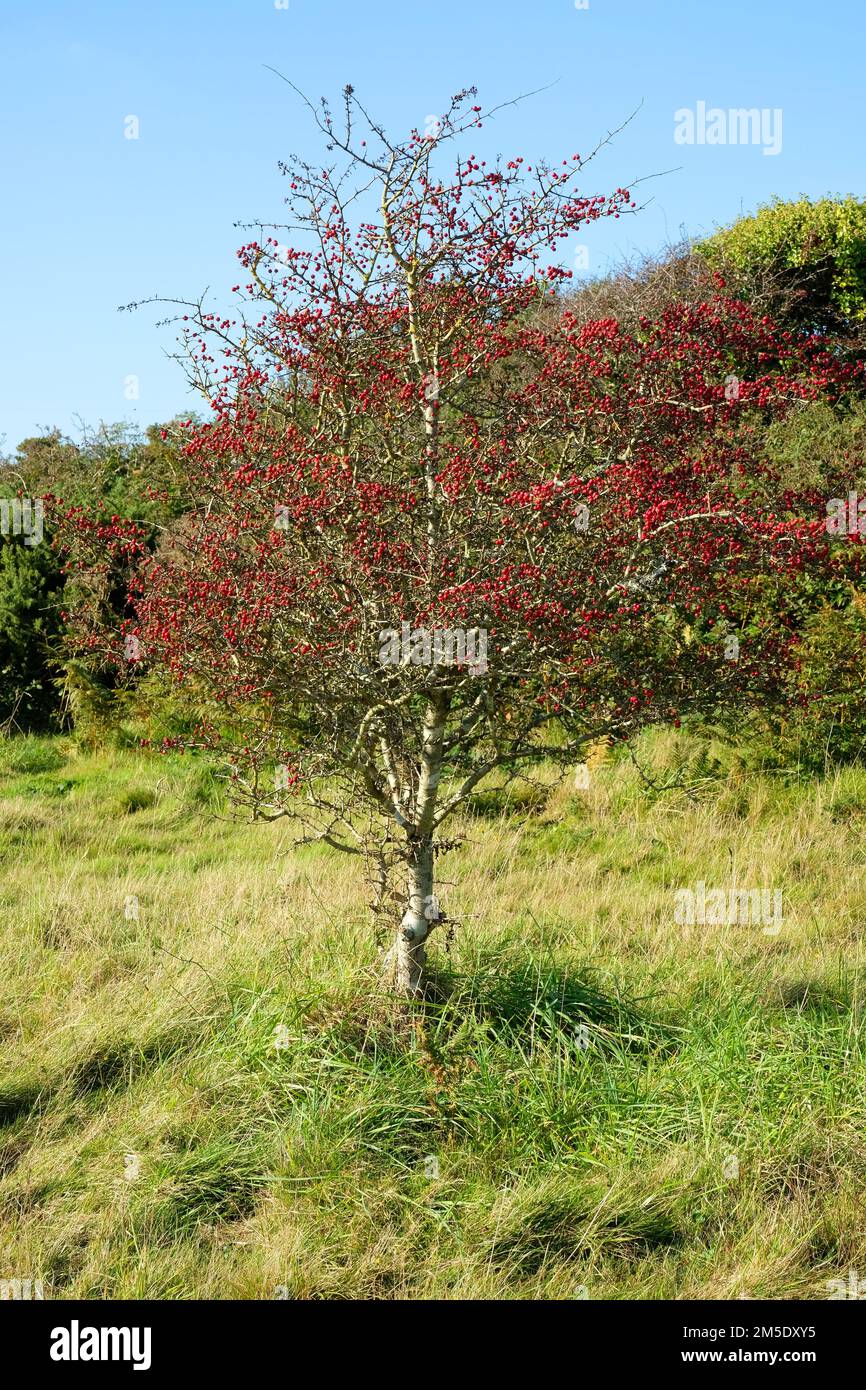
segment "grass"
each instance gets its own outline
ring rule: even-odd
[[[820,780],[751,768],[736,751],[697,749],[693,790],[654,793],[626,759],[595,765],[589,792],[553,785],[546,769],[504,801],[486,786],[460,828],[466,842],[444,859],[441,895],[456,930],[433,946],[442,995],[405,1039],[376,991],[376,954],[355,862],[320,846],[293,850],[289,825],[240,826],[220,812],[219,794],[202,764],[123,753],[86,756],[65,740],[20,739],[0,744],[0,1278],[42,1278],[47,1298],[302,1299],[827,1298],[829,1280],[866,1267],[864,969],[866,771],[854,767]],[[675,925],[674,892],[699,881],[783,889],[784,923],[777,936],[753,926]],[[691,751],[686,734],[650,735],[640,750],[658,785]]]

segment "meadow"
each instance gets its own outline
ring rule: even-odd
[[[463,843],[440,862],[449,924],[432,937],[436,996],[401,1018],[380,991],[366,885],[354,860],[321,846],[294,847],[292,825],[237,823],[203,761],[126,751],[84,752],[68,737],[8,739],[0,744],[0,1278],[42,1279],[46,1298],[139,1299],[823,1299],[850,1270],[866,1272],[863,922],[866,918],[866,769],[854,766],[816,778],[697,733],[645,733],[636,750],[649,782],[628,758],[598,753],[584,791],[540,765],[529,784],[483,788],[458,826]],[[676,924],[675,892],[696,883],[782,889],[783,926]]]

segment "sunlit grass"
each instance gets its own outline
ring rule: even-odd
[[[652,791],[628,760],[607,758],[594,767],[589,791],[556,784],[548,767],[501,799],[487,787],[459,828],[465,843],[441,861],[441,897],[454,931],[432,939],[439,994],[408,1037],[378,992],[376,946],[366,918],[367,888],[352,859],[318,847],[293,851],[291,826],[232,824],[203,765],[128,753],[80,754],[69,741],[26,739],[0,744],[0,1278],[43,1278],[48,1297],[275,1298],[589,1298],[826,1297],[828,1279],[866,1265],[866,1076],[863,1044],[866,772],[856,767],[820,781],[751,769],[735,751],[692,762],[690,790]],[[755,926],[674,925],[674,891],[697,883],[782,888],[785,920],[776,937]],[[639,754],[659,783],[690,741],[665,732],[646,738]]]

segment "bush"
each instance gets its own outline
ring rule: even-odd
[[[813,201],[805,197],[791,202],[776,199],[752,216],[744,217],[699,245],[696,249],[717,269],[729,265],[745,276],[765,284],[770,279],[775,287],[775,315],[806,331],[819,330],[856,332],[866,324],[866,200],[851,196]]]
[[[805,622],[800,667],[792,682],[791,716],[777,727],[776,736],[779,748],[804,765],[819,768],[831,763],[861,758],[866,747],[866,595],[858,592],[844,610],[839,610],[828,605]]]
[[[0,537],[0,723],[17,730],[48,730],[56,721],[57,699],[54,683],[56,668],[53,653],[60,627],[58,600],[63,581],[56,558],[45,543],[28,549],[18,537]]]
[[[0,724],[23,731],[48,729],[62,724],[66,714],[82,718],[84,742],[103,742],[107,730],[118,722],[106,704],[111,676],[106,670],[68,668],[66,681],[56,679],[65,664],[61,648],[61,607],[79,617],[89,597],[73,584],[64,584],[60,559],[51,546],[53,499],[84,507],[95,520],[115,515],[134,519],[147,528],[154,544],[165,526],[185,508],[177,432],[152,426],[142,435],[125,425],[104,426],[77,445],[54,429],[20,443],[12,459],[0,460],[0,497],[22,496],[45,501],[45,539],[40,545],[28,549],[18,537],[0,537]],[[116,615],[118,628],[127,606],[129,574],[120,564],[103,576],[97,598]]]

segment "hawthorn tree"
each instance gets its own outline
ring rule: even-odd
[[[795,342],[718,289],[705,303],[673,306],[628,333],[612,318],[583,324],[568,309],[568,240],[589,223],[635,207],[627,189],[589,197],[577,189],[587,161],[576,154],[559,165],[484,160],[458,150],[485,119],[472,90],[457,95],[435,127],[394,144],[347,87],[338,120],[325,102],[312,110],[327,150],[323,165],[287,164],[289,216],[243,245],[237,310],[222,316],[196,300],[182,305],[184,361],[212,416],[188,429],[184,450],[192,509],[153,556],[140,552],[136,529],[76,514],[78,552],[97,568],[106,547],[140,560],[126,645],[210,708],[194,740],[228,758],[234,792],[259,818],[295,817],[308,837],[364,858],[374,871],[377,910],[392,919],[386,977],[406,997],[423,990],[427,938],[444,916],[436,895],[435,858],[448,847],[447,826],[488,773],[516,776],[541,756],[566,767],[595,739],[627,739],[648,724],[770,702],[792,657],[799,611],[791,578],[826,557],[827,541],[814,502],[782,492],[760,444],[765,424],[805,400],[842,391],[848,373],[817,338]]]

